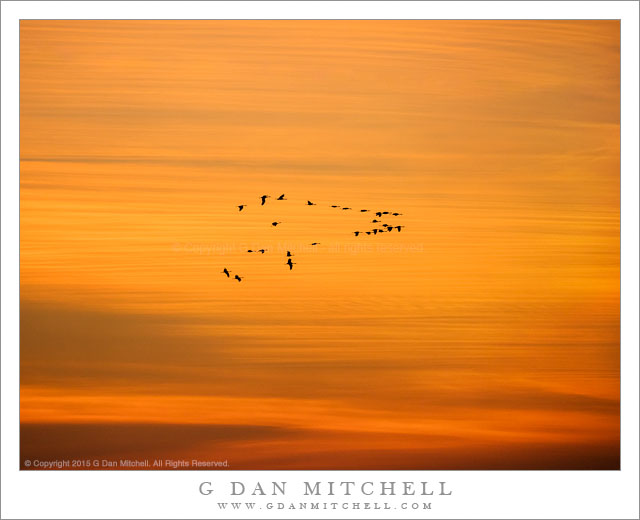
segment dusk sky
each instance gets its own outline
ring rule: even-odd
[[[21,459],[70,456],[228,459],[232,469],[615,469],[619,468],[620,30],[619,21],[53,21],[21,21],[20,60],[20,191]],[[402,212],[381,221],[404,226],[400,232],[354,236],[353,231],[373,229],[375,215],[358,210]],[[225,266],[244,280],[238,282],[220,273]],[[294,254],[292,271],[285,265],[287,249]]]

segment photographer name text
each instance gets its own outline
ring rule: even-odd
[[[301,489],[295,490],[295,494],[301,493],[306,496],[350,496],[354,495],[371,496],[412,496],[416,495],[423,496],[447,496],[452,495],[452,491],[448,488],[446,481],[431,482],[427,481],[366,481],[362,482],[350,481],[320,481],[312,482],[304,481]],[[262,483],[260,482],[248,483],[240,481],[231,481],[222,489],[222,493],[231,496],[286,496],[288,487],[286,481]],[[216,494],[211,481],[205,481],[200,483],[198,490],[200,494],[209,496]]]

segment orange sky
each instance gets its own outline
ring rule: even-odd
[[[21,138],[21,409],[23,458],[84,455],[119,458],[125,453],[164,457],[227,457],[234,468],[527,469],[618,468],[619,437],[619,22],[613,21],[21,21]],[[329,208],[333,204],[403,213],[386,221],[407,226],[400,232],[355,237],[351,231],[372,229],[371,214]],[[220,274],[223,266],[245,278],[241,284]],[[284,265],[287,248],[295,254],[292,272]],[[264,193],[275,196],[260,207],[258,197]],[[149,445],[149,430],[162,441]],[[264,256],[245,253],[264,246]]]

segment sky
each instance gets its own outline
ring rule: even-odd
[[[33,21],[20,22],[20,169],[21,459],[77,457],[228,460],[231,469],[615,469],[619,468],[620,28],[618,21]],[[375,228],[373,211],[399,212],[381,220],[403,228],[374,236],[354,233]],[[285,264],[287,249],[293,253],[293,270]]]

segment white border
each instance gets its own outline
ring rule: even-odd
[[[204,480],[212,481],[214,489],[225,490],[230,480],[257,481],[287,480],[291,489],[304,480],[344,480],[447,481],[454,494],[450,497],[434,497],[432,511],[416,513],[363,511],[317,512],[262,510],[253,517],[276,518],[425,518],[638,518],[638,106],[638,2],[478,2],[2,2],[2,386],[2,518],[247,518],[248,511],[222,513],[214,506],[218,499],[199,495],[196,487]],[[105,472],[18,472],[18,279],[19,267],[18,254],[19,120],[18,47],[20,18],[132,18],[198,19],[203,18],[370,18],[409,19],[460,18],[461,14],[467,19],[546,19],[551,18],[622,19],[622,361],[623,399],[622,422],[622,470],[606,472],[445,472],[174,472]]]

